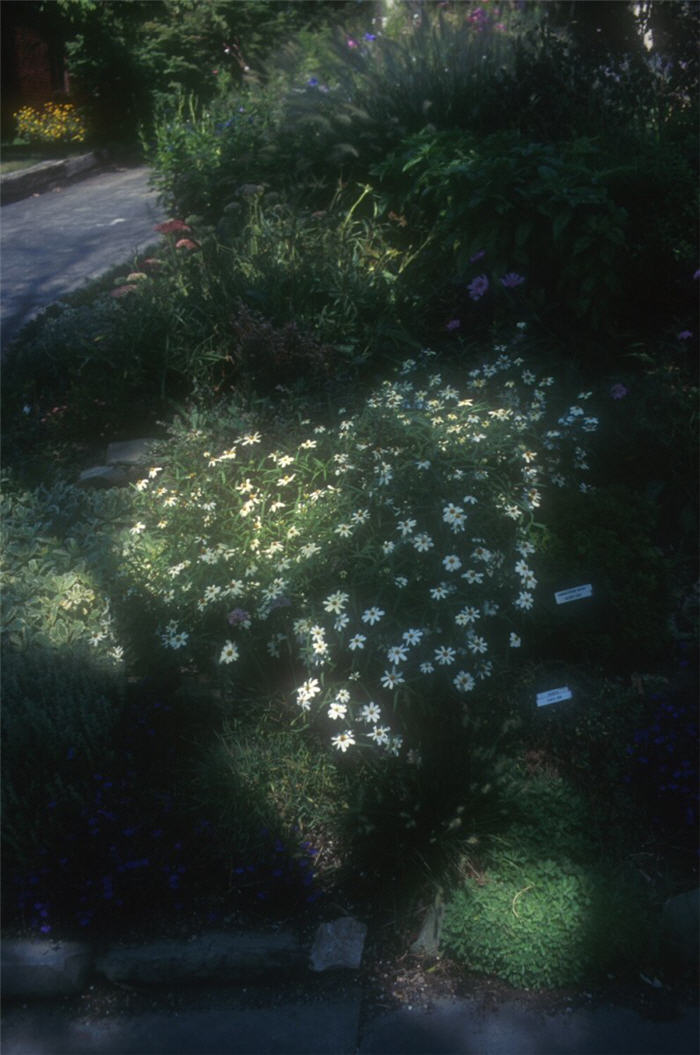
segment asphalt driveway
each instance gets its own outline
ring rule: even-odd
[[[3,206],[0,212],[0,316],[3,351],[22,326],[42,309],[113,267],[122,264],[128,265],[138,253],[161,240],[153,227],[165,218],[156,193],[148,187],[149,168],[141,166],[110,169],[64,187],[55,187],[42,193]]]

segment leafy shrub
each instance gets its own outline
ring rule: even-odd
[[[495,975],[520,988],[556,988],[598,978],[607,970],[638,964],[649,937],[642,900],[633,881],[615,883],[613,876],[598,869],[545,858],[532,861],[519,859],[511,863],[500,862],[478,879],[469,879],[447,902],[443,925],[443,939],[446,950],[473,971]]]
[[[29,106],[24,106],[13,115],[16,124],[17,136],[21,139],[31,142],[48,143],[77,143],[84,142],[86,137],[86,126],[81,112],[71,103],[62,103],[46,102],[40,110]]]
[[[250,89],[228,95],[220,103],[204,106],[191,96],[176,96],[161,104],[155,124],[153,139],[146,151],[154,167],[153,186],[158,189],[167,207],[177,216],[195,214],[217,219],[225,205],[230,202],[241,184],[251,184],[263,178],[266,173],[260,162],[260,152],[269,140],[274,111],[274,98],[258,90]]]
[[[2,632],[5,641],[12,647],[31,650],[38,647],[101,646],[100,653],[104,660],[119,663],[122,653],[107,585],[114,572],[115,547],[119,526],[128,508],[128,498],[117,491],[89,492],[61,484],[25,492],[6,478],[2,498],[4,542],[2,560],[4,586],[2,616]]]
[[[543,548],[548,557],[546,585],[551,600],[543,606],[540,625],[541,641],[548,639],[551,656],[571,660],[585,658],[597,664],[614,662],[618,670],[638,667],[651,659],[664,657],[670,646],[670,598],[668,592],[668,563],[655,541],[654,532],[658,508],[654,503],[623,485],[602,486],[586,496],[560,493],[553,498]],[[593,596],[583,609],[582,602],[566,606],[556,606],[553,597],[554,591],[589,582],[593,584]]]
[[[504,282],[513,271],[526,274],[529,293],[541,311],[553,308],[569,317],[584,318],[591,325],[609,321],[610,308],[619,289],[617,276],[626,249],[625,214],[612,200],[601,177],[603,159],[590,141],[574,141],[562,147],[525,141],[519,134],[499,133],[477,140],[473,137],[429,130],[407,138],[396,151],[372,168],[389,203],[420,230],[431,231],[429,250],[419,256],[413,267],[423,270],[427,266],[434,285],[447,270],[466,290],[485,265]]]
[[[202,417],[180,425],[162,462],[139,485],[133,526],[124,532],[120,578],[136,650],[196,663],[202,670],[219,669],[250,685],[277,669],[273,692],[297,686],[290,713],[314,713],[330,732],[342,720],[334,745],[343,752],[355,742],[398,750],[404,733],[415,739],[447,692],[459,704],[520,644],[519,623],[532,606],[536,579],[526,557],[535,551],[530,524],[550,478],[564,485],[581,458],[574,450],[597,419],[571,414],[557,439],[549,429],[548,390],[554,381],[528,371],[522,359],[505,355],[470,372],[466,398],[436,371],[409,378],[418,364],[407,360],[397,381],[385,383],[358,412],[312,431],[272,425],[269,434],[234,417],[222,443],[211,436]]]
[[[652,825],[660,838],[684,844],[692,855],[696,850],[696,837],[698,814],[698,726],[696,710],[692,703],[667,691],[651,694],[656,706],[649,722],[636,729],[632,740],[625,748],[628,764],[625,782],[634,791],[635,799],[645,802]]]
[[[3,710],[3,736],[8,758],[3,781],[6,896],[3,903],[4,921],[50,932],[70,933],[99,926],[102,932],[142,918],[197,905],[197,897],[222,892],[227,878],[224,864],[218,856],[216,835],[208,819],[195,816],[182,777],[187,768],[181,740],[196,734],[191,708],[139,685],[126,687],[83,652],[62,649],[7,654],[6,698]],[[201,709],[195,720],[201,738],[207,717]]]

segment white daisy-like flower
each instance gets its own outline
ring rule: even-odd
[[[350,620],[347,613],[343,613],[335,620],[334,625],[334,629],[339,632],[346,628],[349,624]]]
[[[442,562],[444,568],[449,572],[453,572],[459,570],[462,566],[462,562],[458,556],[452,554],[445,557]]]
[[[349,640],[348,644],[348,648],[353,651],[364,648],[366,637],[360,634],[356,634]]]
[[[533,597],[531,593],[524,591],[522,591],[514,603],[514,606],[522,610],[529,610],[533,604]]]
[[[379,721],[381,714],[379,707],[374,702],[370,702],[362,707],[360,716],[364,722],[375,723]]]
[[[511,632],[509,636],[509,643],[510,647],[515,648],[519,648],[523,642],[517,633]]]
[[[392,689],[405,682],[405,679],[402,673],[396,670],[386,671],[382,674],[380,681],[383,687],[390,689]]]
[[[419,669],[421,673],[426,674],[430,674],[434,672],[434,668],[433,664],[428,661],[421,663]]]
[[[427,533],[420,533],[411,540],[414,546],[418,552],[427,552],[433,547],[434,543]]]
[[[349,595],[345,592],[337,591],[326,598],[324,602],[324,610],[327,612],[340,614],[345,607],[349,599]]]
[[[310,702],[310,700],[320,693],[321,689],[317,679],[313,678],[304,682],[297,690],[297,701],[302,707]],[[308,710],[308,707],[303,708]]]
[[[394,551],[395,547],[395,542],[388,540],[383,542],[382,546],[382,550],[385,555],[387,555]]]
[[[341,703],[336,700],[331,703],[328,709],[328,717],[334,720],[346,717],[347,712],[347,707],[345,704]]]
[[[346,523],[341,523],[333,530],[342,538],[346,538],[352,536],[353,529],[351,525]]]
[[[253,445],[257,444],[261,442],[261,434],[258,432],[254,432],[256,433],[245,434],[241,441],[241,446]]]
[[[462,574],[461,578],[465,580],[471,584],[479,584],[483,582],[484,575],[480,572],[476,572],[470,569],[465,573]]]
[[[423,630],[413,629],[409,629],[402,634],[402,637],[406,644],[410,646],[418,644],[422,638],[423,634]]]
[[[379,745],[385,745],[389,743],[389,727],[375,726],[371,733],[368,734],[369,738]]]
[[[397,528],[401,533],[402,537],[406,537],[412,533],[414,528],[416,527],[417,521],[411,519],[407,519],[398,522]]]
[[[332,738],[332,743],[334,747],[345,753],[349,747],[355,744],[355,740],[353,734],[350,730],[348,730]]]
[[[472,690],[475,686],[475,681],[471,674],[464,671],[460,671],[453,680],[453,683],[458,690],[466,692]]]
[[[235,643],[228,641],[224,645],[220,654],[219,661],[221,663],[228,664],[239,659],[239,651]]]
[[[488,650],[488,646],[486,640],[482,637],[474,635],[468,640],[467,645],[469,649],[473,654],[484,653]]]
[[[130,528],[129,533],[132,535],[137,535],[141,533],[146,530],[146,525],[142,522],[139,521],[134,524],[132,528]]]
[[[430,468],[431,462],[428,460],[420,460],[416,462],[416,468],[420,470],[426,470]]]
[[[467,606],[461,610],[455,618],[456,625],[465,626],[475,622],[480,617],[480,611],[476,608]]]
[[[387,658],[390,663],[395,664],[405,661],[408,656],[407,646],[403,645],[397,645],[389,648],[387,652]]]
[[[441,600],[448,596],[448,588],[446,583],[441,583],[430,589],[430,595],[433,600]]]
[[[446,646],[442,646],[434,651],[435,661],[440,665],[451,665],[454,661],[456,657],[456,653],[454,649]]]
[[[373,606],[366,610],[361,617],[363,622],[367,623],[371,626],[375,625],[385,614],[385,611],[375,606]]]

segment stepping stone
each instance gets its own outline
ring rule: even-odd
[[[336,968],[349,968],[356,969],[360,967],[367,926],[351,917],[343,917],[332,922],[321,924],[317,931],[310,957],[311,970],[320,971]]]

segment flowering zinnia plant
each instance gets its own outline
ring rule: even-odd
[[[138,531],[125,532],[123,563],[130,583],[139,582],[137,602],[145,611],[157,596],[173,614],[153,628],[154,645],[220,671],[248,686],[272,664],[279,671],[292,715],[325,723],[333,745],[341,753],[368,746],[398,754],[412,730],[411,714],[429,707],[462,706],[527,637],[527,625],[536,602],[537,511],[550,487],[579,486],[578,475],[587,468],[584,440],[598,423],[579,403],[567,406],[556,397],[554,378],[540,377],[502,347],[496,359],[470,371],[457,389],[442,376],[430,351],[405,362],[395,378],[384,383],[355,414],[342,411],[334,426],[306,424],[306,433],[282,443],[259,430],[238,431],[217,447],[203,430],[192,429],[179,439],[198,472],[155,470],[138,484]]]

